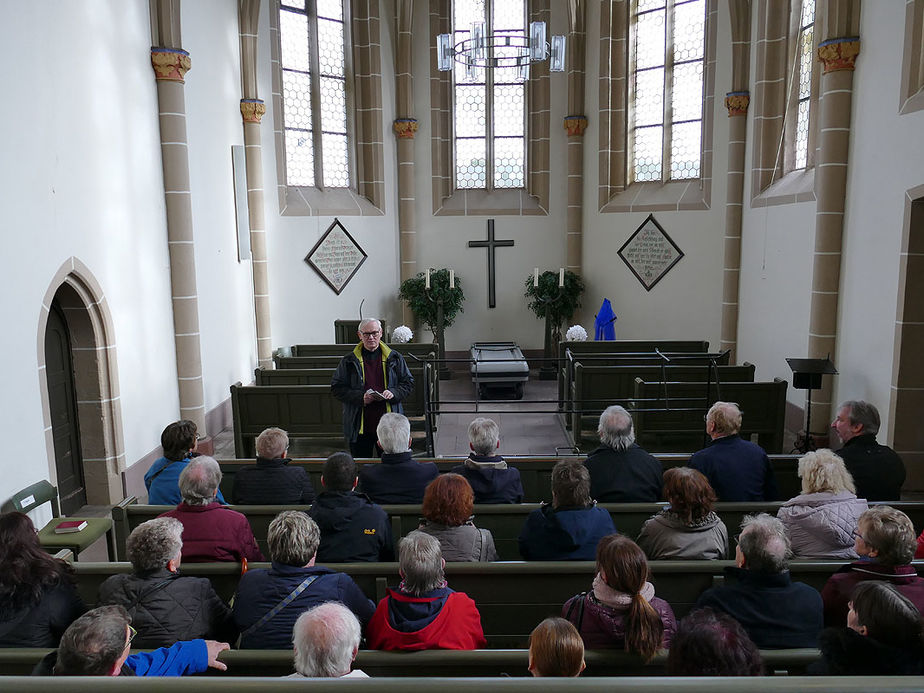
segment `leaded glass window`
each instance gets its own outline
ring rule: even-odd
[[[803,0],[796,47],[795,85],[797,102],[794,144],[795,148],[793,167],[797,169],[807,168],[808,159],[811,99],[812,95],[814,56],[814,30],[815,0]]]
[[[525,118],[527,70],[514,67],[469,70],[455,62],[453,72],[453,111],[455,168],[454,179],[456,189],[504,189],[525,187],[526,155],[526,131]],[[526,0],[454,0],[452,14],[453,44],[471,38],[474,23],[483,23],[485,35],[526,37]],[[517,49],[488,42],[489,59],[512,54]]]
[[[351,184],[350,152],[348,131],[347,54],[347,25],[344,20],[349,9],[345,0],[280,0],[279,23],[286,175],[288,185],[324,188],[348,188]]]
[[[705,45],[705,0],[632,0],[630,47],[631,54],[629,143],[631,150],[630,178],[635,182],[682,180],[699,178],[701,174]]]

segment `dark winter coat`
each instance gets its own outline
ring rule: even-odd
[[[393,540],[389,518],[383,509],[374,503],[364,494],[353,492],[325,492],[320,493],[308,513],[319,526],[321,537],[316,559],[317,563],[332,563],[394,561]]]
[[[521,503],[524,493],[519,469],[508,467],[502,456],[481,456],[471,453],[468,460],[464,464],[452,468],[451,473],[460,474],[468,480],[473,489],[475,504]]]
[[[307,505],[315,500],[315,492],[307,472],[303,467],[289,466],[290,459],[270,459],[257,457],[256,465],[242,468],[235,474],[232,492],[232,503],[247,505]]]
[[[600,503],[657,502],[662,498],[662,463],[633,442],[627,450],[617,450],[606,446],[598,448],[587,457],[584,463],[590,474],[590,493],[592,498]]]
[[[0,601],[0,647],[57,647],[63,633],[70,624],[87,610],[74,585],[68,578],[65,577],[46,589],[37,603],[16,606]]]
[[[629,606],[623,608],[608,606],[597,600],[591,592],[574,596],[565,603],[562,609],[562,617],[573,623],[578,630],[587,649],[625,649],[625,629]],[[668,648],[676,630],[677,622],[671,606],[661,598],[653,597],[649,603],[659,615],[663,625],[662,648]]]
[[[777,486],[767,454],[761,447],[735,434],[713,440],[708,447],[693,454],[688,465],[704,474],[715,491],[719,501],[728,502],[774,501],[778,496]]]
[[[359,489],[377,504],[421,504],[426,486],[439,475],[438,467],[432,462],[418,462],[414,460],[410,451],[399,453],[383,453],[380,464],[362,464],[359,469]]]
[[[519,550],[525,560],[594,560],[597,544],[602,537],[616,532],[609,512],[594,505],[584,508],[560,507],[556,510],[550,504],[546,504],[530,513],[519,537]]]
[[[245,558],[249,561],[264,561],[247,518],[242,514],[215,502],[202,506],[191,506],[181,502],[175,510],[164,513],[159,517],[174,517],[184,525],[182,536],[182,561],[187,562],[240,561]]]
[[[837,629],[832,628],[824,630],[819,638],[819,647],[821,651],[821,659],[809,666],[806,673],[815,675],[838,676],[907,675],[924,675],[924,655],[920,643],[908,643],[908,647],[904,648],[893,647],[868,636],[864,636],[848,628]]]
[[[846,626],[849,601],[856,586],[865,580],[878,580],[890,584],[915,604],[919,611],[924,612],[924,579],[918,576],[915,567],[911,565],[887,566],[873,561],[861,560],[842,567],[828,579],[822,591],[825,625],[837,627]]]
[[[896,452],[889,447],[878,444],[874,434],[863,434],[851,438],[836,454],[842,458],[855,483],[857,496],[872,501],[900,501],[902,486],[906,476],[905,466]]]

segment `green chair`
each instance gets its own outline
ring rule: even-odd
[[[38,532],[39,540],[43,548],[50,553],[55,554],[63,549],[72,551],[75,558],[104,535],[106,535],[109,561],[115,561],[115,545],[111,517],[97,518],[72,516],[65,518],[61,516],[56,487],[46,480],[42,480],[18,492],[0,506],[0,511],[4,512],[17,511],[27,513],[45,503],[50,501],[54,518]],[[71,520],[84,521],[88,524],[84,529],[78,532],[57,535],[53,529],[64,519]]]

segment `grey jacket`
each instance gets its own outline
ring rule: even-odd
[[[789,536],[794,556],[798,558],[821,558],[858,559],[854,545],[853,532],[857,529],[859,516],[868,509],[867,500],[857,498],[854,494],[847,492],[837,493],[824,492],[797,496],[784,503],[778,511],[778,517],[783,523]]]
[[[460,526],[452,527],[424,520],[418,530],[437,538],[440,542],[443,559],[448,562],[480,561],[497,561],[497,554],[492,534],[488,530],[476,528],[470,521]]]
[[[701,520],[692,524],[687,524],[668,508],[653,516],[644,523],[637,542],[650,560],[663,559],[685,559],[696,560],[725,559],[728,551],[728,538],[726,526],[713,511]]]

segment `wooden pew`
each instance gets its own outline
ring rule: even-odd
[[[701,448],[704,434],[703,417],[711,404],[706,404],[706,385],[702,383],[682,382],[658,383],[637,379],[635,383],[636,408],[633,414],[637,443],[648,451],[681,451]],[[738,403],[743,413],[741,437],[749,440],[754,436],[767,453],[781,453],[783,448],[787,382],[778,378],[771,382],[741,383],[730,382],[721,384],[720,392],[716,393],[714,384],[710,390],[712,402],[720,400]]]
[[[300,359],[307,359],[317,356],[325,357],[330,356],[341,357],[352,351],[359,340],[351,344],[308,344],[292,345],[291,350],[291,356],[275,355],[274,360],[278,368],[285,368],[287,363],[297,363],[288,360],[293,358]],[[386,345],[397,350],[408,360],[411,354],[422,360],[437,352],[437,345],[433,343],[420,343],[413,342],[405,344]],[[310,367],[310,366],[295,366],[289,367]]]

